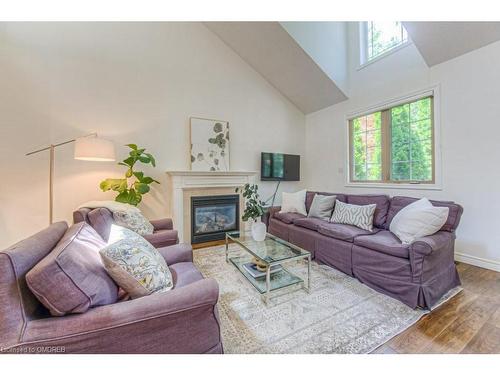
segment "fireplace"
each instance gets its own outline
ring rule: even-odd
[[[236,194],[232,195],[191,196],[191,243],[200,243],[224,239],[226,232],[239,230],[239,195]]]

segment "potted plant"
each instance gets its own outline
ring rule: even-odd
[[[151,164],[154,168],[156,164],[155,159],[150,153],[146,153],[146,148],[140,148],[134,144],[129,144],[127,145],[131,150],[128,158],[117,164],[127,167],[124,178],[118,179],[108,178],[100,183],[100,187],[103,192],[110,190],[117,192],[119,194],[115,197],[115,201],[136,206],[141,202],[142,196],[150,191],[150,184],[155,183],[159,184],[159,182],[150,177],[144,175],[144,173],[134,169],[137,162],[145,164]],[[133,178],[133,179],[129,185],[129,178]]]
[[[266,225],[261,222],[261,218],[264,213],[264,209],[263,208],[264,202],[261,201],[258,192],[258,185],[254,184],[252,185],[247,183],[241,188],[236,188],[235,192],[242,192],[242,194],[245,199],[245,209],[241,220],[245,221],[252,220],[252,224],[251,229],[252,238],[256,241],[261,241],[265,240],[266,234]]]

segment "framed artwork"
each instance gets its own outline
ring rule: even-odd
[[[226,121],[192,117],[190,119],[190,133],[191,145],[190,149],[191,171],[229,171],[230,151],[229,145],[230,141],[229,134],[229,123]]]

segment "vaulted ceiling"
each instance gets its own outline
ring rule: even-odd
[[[358,44],[354,47],[346,44],[353,40],[347,36],[346,22],[206,22],[204,24],[304,113],[308,114],[346,100],[349,87],[347,62],[348,48],[359,48]],[[500,39],[500,22],[402,22],[409,36],[429,67],[436,65],[492,43]]]
[[[500,22],[402,22],[412,40],[429,67],[436,65],[499,40],[500,40]]]
[[[348,98],[336,84],[300,46],[290,34],[277,22],[208,22],[204,24],[216,34],[248,63],[302,111],[307,114],[340,102]]]

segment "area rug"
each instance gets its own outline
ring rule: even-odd
[[[297,288],[291,292],[272,298],[267,306],[261,299],[260,295],[238,270],[231,264],[225,263],[225,254],[223,246],[194,250],[194,262],[205,277],[214,278],[219,283],[220,295],[218,306],[224,349],[225,353],[243,354],[250,353],[369,353],[415,323],[430,311],[419,309],[412,309],[399,301],[375,291],[355,279],[327,266],[312,262],[311,294]],[[300,276],[304,276],[308,270],[304,262],[286,266],[291,271]],[[445,302],[461,291],[460,286],[449,292],[437,303],[435,307]],[[238,251],[237,245],[233,244],[230,251]]]

